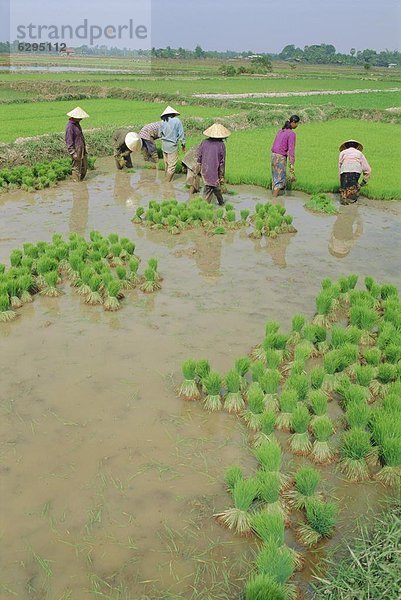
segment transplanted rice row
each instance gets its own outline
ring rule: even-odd
[[[255,571],[246,587],[246,598],[274,597],[287,599],[297,597],[297,588],[291,580],[301,561],[292,548],[285,547],[284,530],[295,521],[289,518],[293,511],[304,516],[295,528],[298,541],[309,548],[333,536],[340,508],[325,492],[319,465],[334,463],[330,473],[353,482],[375,479],[390,488],[401,487],[401,302],[395,286],[378,284],[371,278],[366,278],[364,289],[357,289],[358,276],[350,275],[335,282],[325,278],[316,301],[316,314],[310,323],[301,315],[294,316],[290,333],[281,332],[278,322],[267,322],[263,340],[252,349],[249,357],[239,357],[224,377],[211,370],[207,360],[190,360],[183,364],[184,380],[179,392],[186,398],[202,400],[207,410],[224,410],[237,416],[249,432],[249,443],[256,461],[255,472],[245,474],[236,464],[226,470],[225,482],[235,505],[214,515],[221,524],[241,535],[255,535],[263,542],[256,559]],[[284,471],[283,439],[287,451],[309,460],[292,475]],[[329,414],[329,402],[337,403],[343,412],[342,418],[333,421]]]
[[[283,233],[295,233],[292,216],[286,213],[286,209],[279,205],[275,205],[269,202],[256,204],[255,213],[251,216],[248,210],[241,210],[239,219],[232,204],[226,203],[224,207],[217,207],[198,197],[195,197],[186,203],[179,203],[176,199],[160,202],[150,201],[147,209],[139,206],[131,222],[148,227],[153,230],[167,230],[170,234],[177,235],[186,230],[197,228],[201,228],[206,234],[211,235],[225,234],[227,230],[252,227],[249,237],[256,238],[269,237],[274,238]]]
[[[64,293],[63,284],[69,283],[88,305],[103,305],[104,310],[115,311],[121,308],[121,301],[125,296],[123,290],[130,290],[136,287],[147,293],[160,289],[160,276],[158,272],[158,263],[156,259],[150,259],[142,277],[138,275],[139,259],[135,255],[135,243],[127,238],[119,238],[117,234],[111,234],[106,238],[96,231],[91,231],[89,242],[77,234],[71,234],[66,241],[58,234],[53,235],[52,242],[39,241],[35,244],[25,243],[22,250],[16,249],[10,253],[10,269],[6,269],[5,265],[0,265],[0,322],[11,321],[17,317],[17,310],[27,303],[31,303],[36,294],[55,298]]]

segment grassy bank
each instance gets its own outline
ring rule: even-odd
[[[354,599],[367,600],[377,600],[382,599],[395,600],[400,597],[401,581],[401,504],[398,503],[382,515],[375,518],[372,525],[366,523],[360,526],[359,533],[353,541],[352,546],[348,546],[345,554],[339,563],[335,556],[328,564],[328,571],[315,587],[314,600],[350,600]]]

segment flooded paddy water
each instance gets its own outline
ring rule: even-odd
[[[205,413],[200,404],[183,402],[174,392],[181,379],[180,364],[187,358],[208,358],[215,369],[224,374],[263,337],[266,320],[279,320],[287,330],[296,311],[313,316],[315,298],[323,278],[358,272],[401,287],[399,264],[401,224],[399,205],[362,201],[356,206],[342,207],[338,216],[314,216],[303,209],[304,197],[295,193],[280,200],[294,217],[297,233],[266,241],[248,239],[245,230],[208,238],[202,231],[189,231],[177,236],[132,225],[135,207],[152,199],[188,199],[182,176],[168,186],[159,172],[141,169],[131,174],[114,171],[111,159],[104,159],[82,184],[64,183],[50,190],[34,194],[15,192],[0,196],[0,262],[7,262],[10,251],[27,241],[50,240],[53,233],[88,235],[93,228],[104,234],[114,232],[134,239],[141,260],[156,256],[163,279],[161,292],[148,296],[136,291],[129,292],[119,313],[107,313],[100,307],[89,307],[65,285],[65,294],[58,298],[36,298],[33,304],[20,308],[18,321],[0,325],[0,436],[1,511],[0,598],[85,600],[90,598],[143,599],[239,599],[256,546],[254,541],[237,537],[220,527],[211,516],[231,505],[223,483],[224,468],[236,462],[249,472],[256,466],[247,445],[247,434],[236,418],[225,413]],[[344,537],[351,537],[356,518],[375,508],[386,492],[375,483],[355,484],[342,481],[326,466],[324,488],[338,498],[341,511],[335,537],[329,544],[307,553],[306,569],[298,578],[305,591],[315,563]],[[238,208],[250,207],[271,197],[266,190],[239,185],[230,200]],[[287,460],[294,465],[300,461],[289,455]]]

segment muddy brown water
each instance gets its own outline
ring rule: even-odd
[[[224,468],[238,462],[249,474],[256,465],[246,445],[247,435],[236,419],[223,413],[208,415],[199,404],[180,401],[175,392],[183,359],[208,357],[214,368],[224,373],[262,337],[267,319],[279,320],[287,328],[295,311],[312,316],[320,279],[354,272],[401,286],[399,259],[401,224],[399,206],[363,201],[356,207],[342,207],[339,216],[315,216],[303,209],[304,197],[296,194],[280,199],[293,216],[298,233],[267,242],[249,239],[243,230],[211,238],[198,231],[175,236],[134,226],[130,222],[136,206],[161,198],[187,199],[182,176],[168,186],[158,172],[147,170],[115,174],[111,160],[105,158],[83,184],[62,183],[57,188],[36,194],[11,193],[0,196],[0,261],[7,262],[10,251],[26,241],[49,240],[54,232],[87,234],[93,229],[127,235],[136,241],[137,251],[143,260],[156,255],[164,279],[162,291],[150,296],[131,291],[119,312],[110,314],[97,307],[88,307],[69,288],[57,299],[36,298],[33,304],[21,308],[18,321],[0,325],[1,367],[0,417],[1,534],[0,598],[85,600],[92,598],[239,599],[256,546],[254,541],[240,539],[220,527],[211,516],[231,505],[223,483]],[[339,500],[341,510],[339,526],[329,548],[352,536],[356,517],[375,509],[386,491],[372,482],[356,485],[341,481],[326,467],[324,489]],[[238,208],[249,207],[270,197],[266,190],[240,185],[230,200]],[[299,580],[307,596],[311,572],[328,547],[307,553],[306,568]],[[300,462],[288,457],[292,466]],[[289,543],[296,543],[289,532]]]

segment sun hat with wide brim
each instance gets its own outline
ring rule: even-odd
[[[140,137],[137,133],[133,132],[129,132],[126,136],[125,139],[125,143],[128,148],[131,152],[135,152],[140,150],[142,146],[142,141]]]
[[[346,149],[346,145],[351,142],[357,144],[357,148],[359,151],[363,151],[363,146],[359,141],[352,139],[351,139],[344,142],[340,145],[339,150],[342,151]]]
[[[162,117],[168,115],[179,115],[180,113],[176,110],[170,106],[168,106],[164,111],[161,116]]]
[[[82,119],[89,118],[89,116],[84,110],[79,107],[77,107],[68,113],[67,114],[68,117],[78,119]]]
[[[221,139],[226,138],[231,135],[231,133],[224,125],[217,123],[215,123],[210,127],[203,132],[204,135],[211,138]]]

